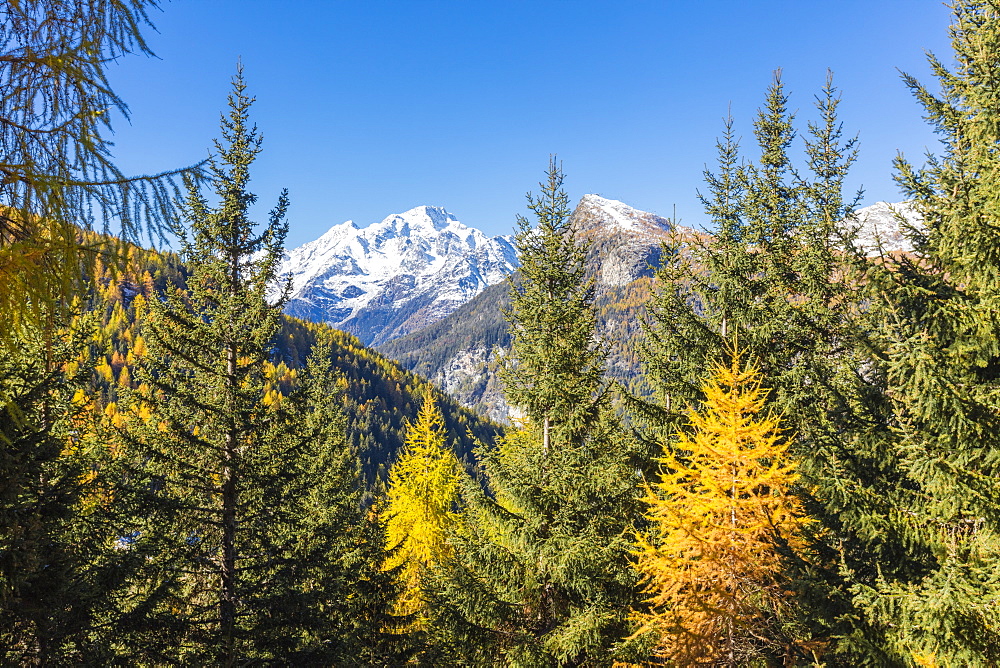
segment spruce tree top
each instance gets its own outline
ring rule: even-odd
[[[521,265],[517,279],[511,279],[511,308],[503,313],[511,326],[513,362],[501,372],[511,404],[523,408],[533,423],[567,427],[573,433],[587,423],[596,396],[601,394],[604,353],[595,340],[596,317],[592,307],[594,295],[593,283],[585,277],[586,244],[579,242],[571,224],[568,198],[562,186],[564,177],[561,167],[552,157],[538,198],[528,193],[528,206],[538,220],[534,228],[526,217],[518,216],[519,232],[514,236]]]
[[[250,166],[260,152],[262,139],[256,127],[248,126],[249,109],[255,99],[247,96],[242,67],[239,67],[228,99],[229,111],[221,117],[222,139],[214,141],[216,152],[208,162],[218,202],[213,208],[194,181],[186,181],[188,196],[182,207],[182,215],[192,233],[191,237],[181,230],[182,256],[195,270],[189,285],[194,300],[203,303],[207,311],[226,321],[230,327],[266,333],[268,339],[276,332],[278,316],[287,297],[288,283],[284,283],[279,294],[268,303],[266,297],[278,279],[277,272],[288,227],[284,219],[288,204],[287,190],[282,190],[275,207],[269,213],[267,224],[259,232],[247,212],[257,198],[248,188]],[[272,327],[260,327],[266,320]]]

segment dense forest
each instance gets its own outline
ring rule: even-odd
[[[703,203],[713,229],[663,246],[661,267],[638,288],[600,304],[586,260],[594,249],[572,224],[561,163],[552,158],[515,234],[521,268],[496,313],[480,313],[511,348],[498,364],[505,397],[523,416],[504,431],[476,417],[347,334],[284,316],[288,286],[278,274],[290,198],[281,192],[263,223],[251,220],[250,170],[262,147],[242,69],[235,74],[210,160],[174,172],[128,178],[111,161],[108,110],[126,111],[104,76],[109,61],[148,52],[141,33],[153,3],[28,0],[3,7],[0,226],[0,650],[4,665],[585,666],[1000,666],[1000,162],[1000,6],[995,1],[955,0],[951,30],[954,66],[930,55],[937,89],[902,75],[942,145],[922,166],[897,157],[895,178],[924,223],[906,230],[914,252],[876,254],[856,249],[850,222],[859,200],[843,191],[858,146],[838,120],[839,93],[830,78],[815,98],[814,121],[799,123],[777,73],[755,119],[752,151],[739,144],[730,119],[717,142],[718,164],[706,171]],[[633,351],[597,337],[599,319],[637,299],[645,300],[644,346]],[[643,377],[629,387],[613,377],[635,354]],[[176,253],[142,249],[138,241],[176,235]]]
[[[330,345],[330,363],[341,378],[340,394],[352,448],[359,454],[367,487],[375,489],[388,478],[388,467],[404,442],[407,422],[415,419],[425,394],[435,391],[429,383],[361,344],[353,335],[319,324],[283,316],[264,370],[271,382],[268,391],[287,392],[308,362],[309,354],[320,339]],[[73,324],[80,327],[85,320],[93,330],[92,339],[66,367],[70,376],[89,369],[95,411],[115,412],[120,393],[143,388],[135,379],[137,358],[145,354],[147,344],[141,332],[147,301],[163,294],[168,285],[184,290],[190,272],[176,254],[153,251],[84,231],[80,240],[93,247],[113,247],[118,264],[110,267],[99,256],[89,269],[92,286],[80,311],[72,318]],[[473,447],[478,443],[494,443],[498,428],[457,405],[449,397],[436,393],[444,415],[450,442],[462,460],[471,464]]]

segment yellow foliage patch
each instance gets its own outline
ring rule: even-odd
[[[642,630],[658,635],[657,655],[681,665],[706,664],[741,653],[741,640],[755,633],[759,638],[768,620],[779,613],[788,594],[780,582],[781,561],[775,546],[778,538],[794,549],[801,546],[800,534],[805,521],[799,500],[789,492],[797,478],[796,465],[787,458],[787,444],[776,416],[763,414],[768,390],[761,387],[761,374],[752,366],[741,368],[740,352],[734,351],[730,365],[717,365],[703,388],[706,399],[702,412],[691,412],[692,434],[680,433],[675,447],[660,459],[661,481],[645,488],[651,531],[638,537],[636,566],[644,578],[649,611],[633,613]]]
[[[405,591],[396,610],[397,614],[411,614],[419,611],[424,601],[422,577],[424,570],[452,558],[453,552],[448,540],[448,532],[459,519],[452,509],[457,497],[459,481],[457,459],[447,444],[441,413],[429,392],[414,424],[409,425],[404,448],[398,460],[390,471],[388,496],[384,513],[386,520],[386,543],[391,555],[384,565],[385,570],[399,569],[399,577]]]

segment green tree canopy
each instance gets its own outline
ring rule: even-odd
[[[1000,143],[1000,7],[995,1],[955,1],[950,32],[956,67],[950,69],[933,54],[928,58],[939,85],[937,93],[907,74],[903,76],[941,140],[943,153],[917,168],[901,156],[896,161],[898,182],[923,218],[924,228],[908,230],[915,249],[913,257],[886,257],[864,266],[864,278],[879,319],[881,356],[877,360],[893,410],[892,458],[901,483],[887,517],[907,543],[906,560],[918,566],[907,570],[885,569],[855,585],[859,604],[886,633],[887,644],[909,662],[942,666],[989,665],[1000,664],[1000,524],[1000,399],[997,392],[1000,370],[1000,172],[996,151]]]

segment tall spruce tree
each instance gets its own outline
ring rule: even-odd
[[[455,536],[456,562],[435,608],[434,627],[455,644],[462,663],[478,665],[554,666],[559,665],[605,665],[624,655],[621,639],[628,635],[627,609],[637,592],[637,576],[628,563],[628,534],[639,513],[635,466],[609,405],[608,391],[602,379],[603,350],[596,339],[592,284],[585,278],[585,247],[577,240],[570,223],[562,171],[553,158],[538,198],[528,197],[537,224],[520,217],[517,239],[521,269],[511,285],[511,308],[507,314],[514,342],[504,377],[511,402],[525,412],[525,421],[503,439],[496,451],[482,453],[488,493],[467,479],[464,531]]]
[[[148,662],[173,661],[230,666],[255,661],[283,661],[313,665],[363,661],[380,651],[379,595],[388,606],[392,584],[379,572],[379,534],[361,519],[357,458],[349,451],[327,347],[319,346],[297,389],[286,397],[270,388],[265,370],[279,327],[284,295],[269,303],[267,298],[281,257],[287,196],[283,192],[263,229],[258,232],[247,211],[257,198],[247,190],[250,166],[260,150],[260,136],[248,123],[249,99],[241,72],[234,79],[215,159],[209,163],[218,204],[213,207],[193,182],[181,211],[192,232],[181,251],[190,271],[186,290],[170,289],[164,300],[152,299],[143,331],[148,348],[137,375],[151,390],[134,394],[132,412],[122,420],[131,462],[133,532],[128,533],[126,548],[147,558],[133,591],[134,602],[119,621],[124,630],[122,651],[135,652]]]
[[[913,257],[885,257],[879,262],[861,265],[871,302],[879,317],[882,355],[875,359],[884,375],[894,417],[891,460],[901,481],[886,520],[904,538],[907,550],[900,558],[914,565],[910,569],[884,568],[869,578],[857,577],[854,590],[861,607],[883,631],[891,647],[909,664],[946,666],[997,665],[1000,660],[1000,416],[997,388],[1000,369],[1000,245],[996,231],[1000,222],[1000,168],[996,156],[1000,138],[1000,4],[994,1],[954,1],[951,37],[956,66],[951,70],[932,54],[928,60],[941,88],[937,94],[907,74],[903,76],[941,140],[943,153],[918,169],[901,157],[896,161],[898,182],[924,218],[924,228],[909,230],[915,249]]]
[[[653,386],[659,389],[658,401],[639,412],[661,439],[682,425],[686,408],[700,406],[705,399],[697,383],[712,359],[723,352],[725,337],[736,335],[753,355],[773,389],[768,402],[783,415],[792,438],[789,451],[799,462],[802,483],[797,489],[809,514],[819,520],[807,536],[813,556],[808,560],[788,549],[784,564],[796,585],[803,628],[812,632],[800,641],[828,640],[828,661],[893,662],[899,658],[886,644],[878,626],[855,608],[847,572],[872,580],[878,568],[909,571],[920,565],[906,557],[905,538],[888,518],[901,481],[888,448],[890,415],[879,365],[871,360],[878,349],[873,309],[862,303],[848,269],[853,250],[849,220],[857,200],[844,197],[844,178],[856,156],[855,140],[844,138],[837,116],[839,97],[830,80],[817,98],[818,122],[810,123],[804,141],[806,166],[797,169],[790,153],[796,133],[779,77],[775,78],[754,126],[760,155],[756,162],[741,162],[730,119],[719,146],[719,170],[705,173],[709,191],[702,199],[717,228],[712,235],[696,239],[658,272],[660,286],[650,305],[651,324],[645,362]]]
[[[573,432],[584,433],[596,420],[604,390],[601,384],[604,352],[595,339],[596,316],[592,307],[594,295],[593,284],[585,280],[586,247],[578,241],[569,219],[568,197],[562,189],[563,173],[553,158],[550,162],[546,181],[539,184],[543,192],[537,200],[529,195],[529,207],[537,219],[535,226],[525,217],[519,215],[516,241],[520,266],[517,278],[510,291],[511,307],[503,313],[511,328],[511,363],[502,370],[505,391],[512,404],[523,409],[529,420],[541,428],[543,436],[542,449],[547,453],[553,436],[572,438]]]

